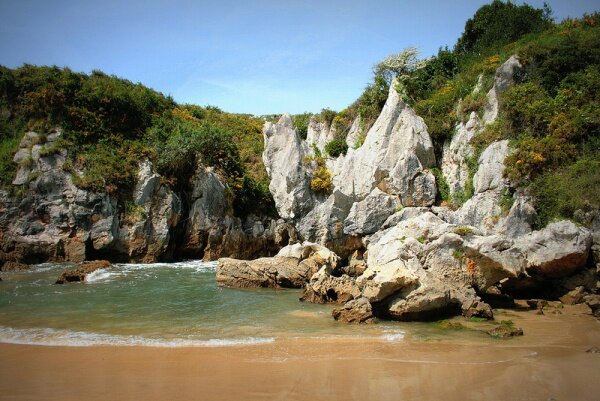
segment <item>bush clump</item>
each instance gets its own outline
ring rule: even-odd
[[[345,155],[348,150],[348,146],[345,140],[346,139],[338,138],[327,143],[324,148],[325,152],[330,156],[335,158],[341,155]]]
[[[310,182],[310,187],[314,192],[322,194],[330,194],[333,188],[332,175],[330,171],[324,166],[318,166],[314,173]]]

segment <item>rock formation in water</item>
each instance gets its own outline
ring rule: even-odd
[[[393,83],[380,116],[368,132],[362,146],[336,158],[327,158],[325,164],[332,177],[332,184],[328,194],[311,190],[311,178],[325,144],[336,136],[322,123],[311,122],[306,140],[302,140],[294,129],[290,115],[283,115],[276,124],[266,123],[264,130],[265,149],[262,157],[271,180],[270,187],[280,216],[297,228],[299,240],[314,242],[328,247],[345,259],[351,255],[348,266],[319,263],[311,278],[304,267],[301,275],[306,287],[301,299],[312,302],[332,302],[345,304],[332,313],[336,319],[348,322],[369,322],[374,315],[401,320],[422,320],[453,313],[488,318],[493,316],[492,308],[484,300],[506,291],[544,286],[561,294],[581,287],[577,301],[584,302],[585,293],[597,291],[597,277],[594,271],[584,269],[592,252],[598,264],[600,214],[594,221],[591,231],[568,221],[555,222],[540,230],[533,231],[536,213],[528,196],[510,186],[503,176],[505,158],[512,152],[507,140],[493,142],[483,150],[476,161],[476,173],[470,177],[467,159],[476,155],[470,141],[482,132],[486,124],[494,122],[498,114],[498,95],[513,83],[513,76],[522,66],[514,55],[497,70],[493,86],[487,94],[485,112],[481,118],[473,112],[466,123],[457,124],[455,136],[444,145],[441,169],[451,192],[464,191],[472,178],[473,196],[457,209],[434,205],[436,197],[436,180],[430,169],[436,166],[433,147],[425,123],[399,96]],[[266,259],[256,262],[242,262],[229,260],[220,261],[220,283],[241,280],[236,286],[253,285],[256,274],[268,271],[269,281],[276,287],[278,274],[289,277],[288,264]],[[363,267],[358,271],[349,267],[356,263],[356,255],[361,255]],[[508,196],[512,205],[508,210],[501,210],[502,198]],[[239,274],[251,271],[249,279]],[[593,306],[596,298],[587,298]]]
[[[70,282],[82,282],[86,281],[86,277],[97,270],[109,268],[111,265],[109,261],[103,260],[99,260],[95,261],[81,262],[75,269],[64,271],[59,277],[54,284],[62,284]]]

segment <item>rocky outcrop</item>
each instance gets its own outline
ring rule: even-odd
[[[317,165],[310,159],[315,157],[309,141],[318,146],[331,139],[331,130],[325,135],[326,129],[315,122],[311,123],[307,142],[301,140],[294,130],[290,116],[284,114],[277,124],[266,123],[264,130],[265,146],[263,157],[270,179],[270,189],[281,217],[293,223],[297,228],[301,238],[327,245],[345,257],[361,246],[359,241],[348,242],[348,238],[374,233],[383,222],[401,206],[427,206],[433,204],[436,194],[435,176],[428,169],[436,164],[432,143],[423,120],[401,100],[392,84],[382,113],[366,135],[364,142],[358,149],[349,149],[347,155],[327,160],[326,165],[332,175],[332,189],[330,195],[316,194],[310,188],[310,179]],[[356,120],[350,132],[358,132],[360,124]]]
[[[302,244],[296,244],[285,247],[274,257],[268,258],[261,258],[249,261],[226,258],[219,259],[216,275],[217,284],[224,287],[239,288],[265,287],[280,288],[303,288],[315,273],[321,268],[335,269],[340,259],[327,249],[314,243],[306,242]]]
[[[323,121],[320,119],[314,117],[310,119],[307,130],[307,135],[306,142],[310,147],[314,146],[318,148],[320,152],[325,152],[325,146],[330,142],[336,138],[336,134],[337,130],[335,125],[333,122]]]
[[[80,263],[76,268],[72,270],[68,270],[62,273],[55,283],[56,284],[63,284],[69,282],[82,282],[86,281],[86,277],[90,274],[97,270],[109,268],[111,265],[109,261],[103,260],[99,260],[95,261],[92,261]]]
[[[270,179],[269,189],[274,199],[279,216],[285,219],[291,219],[308,214],[314,205],[314,195],[310,190],[307,171],[305,164],[305,158],[309,153],[307,144],[300,139],[293,127],[291,116],[285,113],[276,124],[267,122],[263,130],[265,149],[263,153],[263,161]]]
[[[278,249],[296,238],[295,229],[285,222],[251,215],[241,218],[232,215],[230,202],[225,195],[227,191],[223,181],[212,169],[200,166],[189,185],[192,201],[186,202],[167,185],[148,160],[139,162],[138,178],[130,200],[124,201],[106,192],[94,192],[81,189],[76,185],[83,173],[75,170],[68,159],[66,150],[61,147],[61,131],[57,130],[47,136],[31,132],[25,134],[13,159],[19,166],[14,185],[20,187],[21,199],[17,199],[5,191],[0,191],[0,269],[7,270],[18,264],[24,265],[52,261],[80,262],[85,260],[103,258],[115,261],[138,261],[149,262],[180,257],[215,259],[222,256],[251,257],[275,254]]]
[[[38,263],[49,260],[67,260],[77,262],[96,257],[114,250],[115,241],[118,236],[118,210],[116,200],[106,194],[89,192],[78,188],[74,183],[73,174],[64,171],[63,167],[66,161],[66,151],[60,147],[61,130],[58,130],[46,136],[31,132],[25,133],[14,159],[20,165],[14,184],[19,185],[24,195],[20,202],[5,196],[3,202],[5,206],[4,212],[0,216],[0,227],[3,234],[1,244],[3,261],[19,261],[27,264]]]
[[[499,94],[506,90],[514,83],[514,79],[516,72],[520,70],[522,66],[517,57],[513,55],[496,70],[493,87],[489,91],[487,94],[487,101],[483,117],[484,124],[490,123],[496,120],[498,114],[499,108],[498,98]]]
[[[127,250],[129,260],[136,260],[150,262],[158,259],[165,254],[170,243],[171,231],[178,224],[183,212],[181,202],[178,196],[165,185],[161,183],[160,176],[153,172],[151,161],[145,160],[139,166],[138,181],[134,191],[133,205],[128,216],[126,214],[126,224],[121,226],[119,234],[119,244],[122,248]],[[105,224],[104,230],[98,230],[98,237],[103,239],[106,244],[110,244],[113,239],[112,230]]]
[[[450,314],[462,314],[468,317],[493,318],[492,308],[478,296],[506,279],[513,279],[529,276],[540,278],[568,277],[586,264],[587,255],[591,242],[591,235],[589,231],[567,221],[550,225],[544,229],[514,239],[503,235],[484,235],[475,227],[454,225],[445,221],[424,208],[406,209],[391,217],[396,224],[367,238],[367,269],[354,280],[350,276],[335,274],[332,270],[322,269],[312,277],[305,291],[304,299],[316,302],[350,301],[361,298],[376,306],[379,314],[399,320],[426,320]],[[354,306],[348,305],[350,311]]]

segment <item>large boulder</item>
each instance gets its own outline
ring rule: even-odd
[[[234,288],[253,288],[257,287],[286,288],[302,288],[310,277],[311,270],[309,265],[305,264],[300,265],[299,260],[295,258],[285,257],[270,257],[248,261],[226,258],[219,259],[216,275],[216,281],[219,286]]]
[[[526,261],[526,272],[532,276],[553,278],[567,276],[582,268],[587,262],[592,242],[592,236],[590,231],[569,221],[560,221],[549,225],[541,230],[533,232],[518,239],[515,245],[523,254]]]
[[[306,242],[302,244],[293,244],[283,248],[276,256],[247,261],[228,258],[219,258],[216,274],[217,284],[224,287],[239,288],[264,287],[281,288],[303,288],[320,268],[326,268],[332,270],[336,268],[339,261],[339,257],[324,247],[313,243]]]

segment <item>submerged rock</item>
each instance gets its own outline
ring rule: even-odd
[[[80,264],[76,268],[72,270],[68,270],[62,273],[55,283],[56,284],[63,284],[67,282],[84,282],[87,276],[96,270],[108,268],[111,266],[110,262],[103,260],[98,260],[94,261],[84,262]]]
[[[524,333],[522,328],[517,328],[510,325],[504,324],[500,325],[487,331],[487,334],[493,337],[500,338],[504,338],[502,339],[518,336],[522,336]]]

